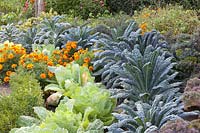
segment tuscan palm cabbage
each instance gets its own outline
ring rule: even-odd
[[[1,37],[0,43],[2,43],[6,41],[17,43],[18,43],[18,39],[21,37],[19,36],[20,34],[19,28],[18,30],[13,24],[9,24],[1,27],[2,29],[0,32],[0,39]]]
[[[19,43],[23,45],[29,53],[30,52],[32,51],[32,46],[35,42],[35,39],[38,32],[38,29],[34,27],[33,27],[31,28],[30,28],[26,31],[21,32],[19,40]]]
[[[40,27],[41,30],[40,30],[35,39],[35,43],[40,44],[55,44],[56,47],[60,47],[61,44],[60,35],[65,33],[67,29],[71,27],[69,23],[59,23],[59,20],[63,17],[59,16],[56,16],[51,19],[43,19],[45,20],[41,22]]]
[[[78,49],[83,48],[83,49],[88,48],[92,48],[90,47],[94,44],[98,37],[99,33],[94,31],[94,29],[86,26],[78,26],[80,27],[76,27],[68,29],[67,32],[66,32],[60,36],[62,39],[62,41],[63,45],[67,43],[67,41],[77,41],[78,45]]]
[[[94,76],[99,77],[101,77],[101,81],[105,84],[107,88],[113,88],[114,83],[118,78],[116,72],[114,72],[112,68],[113,66],[117,66],[122,67],[122,64],[128,62],[129,59],[125,57],[132,52],[131,51],[135,48],[134,47],[135,45],[139,45],[138,49],[142,52],[140,53],[143,54],[147,46],[150,45],[155,49],[158,47],[162,47],[162,49],[167,48],[167,43],[159,33],[155,31],[150,32],[145,34],[144,36],[140,35],[140,30],[132,31],[135,27],[135,23],[133,21],[127,28],[122,36],[118,38],[119,42],[115,42],[105,38],[104,39],[100,39],[97,46],[95,50],[99,51],[95,54],[95,58],[93,62],[94,70]],[[167,52],[166,55],[164,56],[167,56]]]
[[[129,53],[127,53],[125,58],[126,60],[127,61],[120,66],[116,65],[113,65],[110,69],[116,73],[117,74],[117,78],[113,83],[111,91],[113,92],[114,97],[121,98],[127,98],[127,97],[134,101],[143,100],[141,101],[148,102],[154,99],[156,95],[161,94],[165,94],[170,93],[177,90],[180,83],[178,82],[173,82],[174,77],[177,75],[177,72],[174,72],[171,70],[175,64],[171,62],[172,57],[166,57],[165,51],[164,53],[160,48],[155,49],[152,45],[147,46],[145,49],[143,55],[139,48],[140,47],[139,45],[135,45],[135,47],[133,51]],[[120,86],[124,88],[122,90]]]
[[[116,118],[118,119],[118,123],[114,123],[106,128],[111,132],[117,132],[142,133],[151,133],[157,131],[158,131],[163,124],[169,120],[173,120],[181,117],[178,116],[183,113],[182,109],[182,105],[180,105],[180,99],[177,99],[175,93],[172,93],[168,95],[157,95],[151,104],[144,103],[140,101],[139,101],[132,105],[125,103],[122,104],[118,106],[118,109],[120,109],[124,112],[120,113],[113,113]]]

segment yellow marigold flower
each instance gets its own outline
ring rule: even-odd
[[[71,41],[71,46],[74,50],[77,46],[77,42],[73,41],[72,43]]]
[[[4,63],[5,61],[5,59],[4,58],[0,58],[0,63]]]
[[[6,74],[7,76],[11,76],[9,75],[13,72],[11,71],[7,71]]]
[[[60,52],[59,50],[56,50],[52,53],[54,54],[58,54],[59,56]]]
[[[0,65],[0,70],[4,69],[3,68],[3,65],[1,63]]]
[[[84,58],[84,62],[87,63],[91,62],[90,61],[90,59],[91,58],[88,57]]]
[[[27,67],[27,69],[32,69],[34,65],[33,64],[29,64],[25,67]]]
[[[86,63],[85,62],[82,66],[88,67],[88,64]]]
[[[40,78],[45,79],[46,78],[46,74],[45,73],[41,73],[40,76]]]
[[[17,64],[13,64],[12,63],[11,68],[16,68],[17,66]]]
[[[8,59],[13,59],[14,57],[14,56],[11,52],[8,56]]]
[[[10,78],[7,76],[5,77],[4,78],[4,82],[7,82],[5,83],[9,82]]]
[[[77,60],[79,59],[79,54],[78,53],[74,53],[74,59]]]
[[[81,49],[80,49],[79,48],[78,53],[81,53],[85,50]]]
[[[92,71],[93,71],[93,66],[89,66],[89,70]]]
[[[51,78],[55,75],[53,73],[49,71],[48,73],[48,77]]]
[[[66,51],[65,49],[64,54],[67,55],[68,53],[67,49]]]

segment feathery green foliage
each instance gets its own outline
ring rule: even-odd
[[[29,75],[31,74],[27,73],[22,72],[17,75],[13,75],[11,78],[10,83],[10,88],[12,89],[12,93],[8,96],[3,96],[0,100],[0,107],[1,105],[0,112],[0,119],[1,117],[0,126],[0,132],[7,132],[11,129],[15,127],[17,127],[16,122],[19,116],[22,115],[27,115],[34,116],[32,107],[33,108],[35,106],[42,106],[43,104],[42,94],[40,86],[38,82],[34,77],[34,75]]]

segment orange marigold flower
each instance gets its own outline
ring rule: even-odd
[[[53,62],[51,61],[50,61],[46,64],[49,66],[53,66]]]
[[[7,76],[11,76],[9,75],[13,72],[11,71],[7,71],[6,74]]]
[[[33,64],[29,64],[25,67],[27,67],[27,69],[32,69],[34,65]]]
[[[0,58],[0,63],[4,63],[5,61],[5,59],[4,58]]]
[[[43,59],[45,61],[49,60],[48,59],[48,56],[44,56]]]
[[[14,57],[14,56],[11,52],[8,56],[8,59],[13,59]]]
[[[1,63],[0,65],[0,70],[4,69],[3,68],[3,65]]]
[[[34,4],[35,0],[30,0],[30,3],[33,4]]]
[[[8,43],[6,41],[4,44],[5,47],[8,47]]]
[[[1,50],[0,48],[0,53],[3,52],[2,48]]]
[[[10,78],[7,76],[5,77],[4,78],[4,82],[9,82]]]
[[[84,58],[84,62],[87,63],[91,62],[90,61],[90,59],[91,58],[88,57]]]
[[[64,60],[68,59],[68,56],[67,55],[63,55],[63,59],[66,59]]]
[[[71,61],[73,61],[73,58],[71,57],[68,59]]]
[[[69,52],[71,50],[71,46],[66,46],[66,50]]]
[[[40,78],[45,79],[46,78],[46,74],[45,73],[41,73],[40,76]]]
[[[93,66],[89,66],[89,70],[92,71],[93,71]]]
[[[63,62],[63,66],[66,66],[67,64],[67,62]]]
[[[77,42],[73,41],[72,43],[71,41],[71,46],[74,50],[77,46]]]
[[[17,66],[17,64],[13,64],[12,63],[11,68],[16,68]]]
[[[147,23],[143,23],[139,26],[142,30],[142,34],[144,34],[145,31],[146,33],[147,29]]]

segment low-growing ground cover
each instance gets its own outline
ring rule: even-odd
[[[93,17],[87,20],[72,17],[74,14],[70,11],[73,15],[59,15],[52,10],[47,13],[42,13],[40,17],[34,17],[11,24],[3,25],[0,28],[0,78],[1,82],[0,93],[0,132],[21,133],[56,133],[54,132],[63,133],[102,133],[106,132],[113,133],[129,132],[133,133],[184,132],[191,132],[198,133],[200,130],[199,126],[200,114],[199,90],[200,86],[199,75],[199,29],[200,22],[197,10],[187,10],[182,7],[165,5],[164,0],[159,6],[154,3],[145,2],[139,3],[141,8],[132,16],[127,16],[122,13],[115,16],[110,15],[95,19],[94,18],[98,16],[93,8],[88,6],[99,4],[102,9],[110,7],[106,4],[114,5],[108,1],[101,2],[97,0],[87,5],[89,1],[84,1],[82,18]],[[58,1],[46,1],[57,7],[60,3],[53,3]],[[33,5],[35,1],[26,1],[26,3]],[[143,5],[153,5],[143,9]],[[58,13],[63,12],[64,8],[60,8]],[[89,15],[90,11],[94,12]]]

